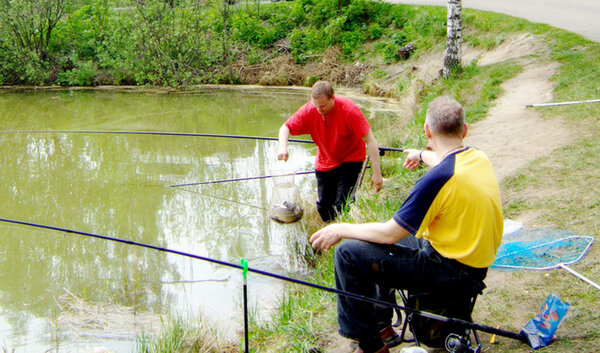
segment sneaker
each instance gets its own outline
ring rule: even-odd
[[[395,347],[399,345],[403,342],[401,338],[391,326],[387,326],[379,332],[381,338],[386,346],[392,348],[390,347]]]

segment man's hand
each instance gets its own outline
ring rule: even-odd
[[[363,141],[367,144],[367,153],[371,163],[372,170],[371,187],[375,187],[377,193],[382,189],[383,181],[380,164],[380,160],[378,144],[371,130],[363,137]]]
[[[288,148],[280,148],[278,151],[277,155],[277,159],[287,161],[289,157],[289,155],[287,149]]]
[[[382,189],[383,183],[383,179],[381,174],[379,173],[373,173],[371,180],[371,187],[375,187],[376,192],[378,192]]]
[[[404,167],[410,170],[416,169],[421,163],[420,160],[421,150],[413,149],[404,149],[404,153],[406,154],[406,158],[404,162]]]
[[[313,249],[322,248],[320,249],[328,250],[341,241],[343,237],[342,238],[341,232],[344,224],[332,224],[316,232],[310,237],[310,241],[312,245]]]
[[[287,145],[288,145],[288,141],[290,136],[290,131],[288,127],[284,124],[279,128],[278,142],[279,142],[277,155],[277,159],[287,161],[289,157]]]

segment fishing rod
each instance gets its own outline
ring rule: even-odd
[[[192,258],[242,270],[285,281],[306,286],[358,300],[364,301],[418,315],[427,318],[451,324],[460,325],[461,327],[473,329],[514,339],[527,343],[529,342],[526,336],[523,332],[517,333],[500,329],[485,325],[478,324],[460,319],[446,317],[436,314],[406,307],[385,301],[364,296],[358,294],[316,284],[309,282],[248,267],[224,261],[175,250],[134,241],[64,228],[4,218],[0,218],[0,222],[15,224],[25,226],[45,229],[74,234],[136,246]]]
[[[313,174],[317,171],[304,171],[284,174],[270,175],[236,178],[215,180],[209,181],[178,184],[167,185],[167,187],[177,187],[192,186],[221,183],[232,182],[244,181],[262,179],[269,178],[273,178],[300,175]],[[366,169],[372,166],[364,164],[361,174],[360,182],[362,183],[362,178]],[[366,161],[368,164],[368,155]],[[360,183],[356,185],[360,186]]]
[[[194,190],[184,189],[186,188],[181,188],[176,190],[197,194],[204,197],[215,199],[220,201],[227,202],[238,205],[243,206],[254,208],[260,210],[265,211],[267,210],[263,207],[258,206],[250,204],[232,200],[216,196],[198,192]]]
[[[246,135],[213,134],[205,133],[168,132],[150,131],[123,131],[101,130],[0,130],[0,133],[5,134],[32,133],[31,134],[55,133],[66,134],[112,134],[135,135],[148,135],[171,136],[182,136],[203,137],[224,138],[245,139],[274,141],[278,141],[277,137],[250,136]],[[383,147],[379,147],[379,152],[382,156],[386,151],[403,152],[404,150],[399,148]],[[297,139],[287,139],[291,142],[304,143],[315,143],[311,140]]]
[[[600,99],[595,99],[593,100],[572,101],[564,102],[547,103],[539,104],[526,104],[525,106],[526,108],[531,107],[546,107],[557,106],[570,105],[579,104],[592,103],[596,103],[600,102]]]
[[[214,180],[210,181],[198,182],[182,184],[175,184],[169,185],[166,187],[175,187],[192,186],[210,184],[243,181],[261,179],[272,178],[297,175],[314,174],[316,171],[301,171],[303,172],[287,173],[288,174],[269,175],[250,177],[237,178],[229,179]]]

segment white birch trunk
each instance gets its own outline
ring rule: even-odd
[[[447,23],[447,46],[445,54],[443,72],[444,78],[452,72],[453,68],[459,67],[461,62],[462,25],[461,4],[461,0],[448,0]]]

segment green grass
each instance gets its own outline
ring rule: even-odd
[[[597,237],[600,231],[600,126],[600,103],[536,109],[544,116],[562,118],[574,137],[572,143],[531,163],[508,177],[501,184],[505,216],[511,219],[526,216],[530,219],[528,226],[550,227]],[[476,322],[517,332],[532,317],[548,294],[557,293],[572,306],[558,332],[559,340],[544,348],[544,352],[591,352],[600,350],[600,292],[563,270],[558,269],[543,272],[517,271],[502,274],[504,280],[490,287],[479,300],[474,314]],[[465,38],[469,44],[488,49],[494,48],[512,34],[527,32],[536,34],[550,48],[550,58],[562,64],[554,78],[556,84],[555,101],[595,99],[600,93],[600,45],[561,30],[502,15],[465,10],[465,22],[468,32]],[[318,347],[326,347],[328,335],[337,333],[335,294],[291,284],[271,322],[263,323],[251,320],[251,352],[309,352]],[[465,104],[470,123],[482,119],[501,93],[500,84],[519,73],[522,68],[516,63],[509,62],[487,67],[469,66],[452,78],[435,81],[420,92],[419,109],[412,120],[402,127],[402,138],[376,130],[385,137],[379,141],[382,145],[424,147],[425,141],[422,132],[425,107],[438,94],[452,94]],[[390,218],[407,194],[412,184],[425,171],[409,172],[400,167],[402,156],[384,157],[382,163],[386,186],[380,194],[372,194],[361,188],[353,210],[341,220],[351,222],[384,221]],[[332,252],[328,251],[315,258],[312,274],[306,281],[333,287]],[[572,268],[596,282],[600,281],[600,249],[595,244],[586,257]],[[497,337],[497,345],[488,345],[489,335],[482,334],[484,349],[491,352],[531,352],[527,345],[507,338]],[[406,87],[405,75],[398,83],[398,87]],[[318,228],[316,222],[309,231],[309,236]],[[380,71],[374,77],[384,77]]]
[[[162,328],[159,336],[151,336],[143,335],[138,338],[138,343],[137,352],[144,353],[156,353],[169,352],[192,353],[200,352],[215,353],[229,353],[238,352],[237,347],[226,342],[219,334],[216,329],[212,328],[209,322],[203,320],[193,321],[177,317],[165,319],[162,323]]]
[[[537,108],[544,116],[563,117],[568,128],[574,130],[575,140],[572,144],[534,162],[505,179],[501,186],[507,218],[516,218],[525,214],[535,215],[531,225],[564,229],[579,234],[598,236],[600,229],[600,192],[597,186],[600,182],[600,134],[598,105],[589,104],[548,109]],[[563,270],[557,269],[544,272],[518,271],[505,274],[509,281],[496,288],[490,288],[481,298],[476,309],[476,320],[480,317],[481,323],[517,331],[532,317],[548,294],[557,293],[565,300],[571,303],[570,311],[558,332],[560,339],[544,349],[548,352],[581,351],[596,351],[600,349],[598,328],[600,324],[600,292]],[[579,100],[597,98],[600,85],[600,45],[582,39],[578,36],[542,25],[533,25],[525,21],[502,16],[467,11],[471,18],[467,23],[481,31],[490,30],[481,45],[489,48],[499,44],[502,37],[514,32],[530,31],[541,36],[550,48],[550,58],[562,63],[555,78],[557,84],[554,100]],[[456,76],[446,80],[440,80],[425,88],[421,95],[421,109],[407,126],[409,138],[401,143],[423,146],[422,129],[425,107],[429,101],[439,94],[452,94],[466,104],[469,123],[484,117],[494,100],[501,94],[499,84],[521,72],[521,67],[513,62],[483,68],[472,65]],[[344,217],[343,221],[359,222],[388,219],[397,208],[419,173],[402,171],[395,162],[383,164],[384,176],[389,179],[383,194],[373,195],[362,192],[355,206],[357,210]],[[314,321],[323,320],[325,328],[308,334],[301,338],[316,337],[321,333],[336,332],[329,326],[335,316],[335,306],[329,304],[330,311],[285,308],[304,318],[294,317],[294,322],[305,322],[310,318],[312,326],[319,327]],[[585,259],[574,267],[584,275],[594,278],[600,271],[600,251],[594,246]],[[530,352],[528,345],[506,338],[498,337],[496,345],[486,348],[494,352]],[[322,293],[299,289],[288,293],[303,303],[313,296],[323,297]],[[319,265],[315,270],[315,279],[332,274],[329,257],[322,258],[329,266]],[[274,329],[273,336],[286,336],[286,330]],[[485,347],[489,335],[483,334]],[[294,336],[288,336],[287,340],[294,341]],[[293,352],[307,352],[299,348]]]

